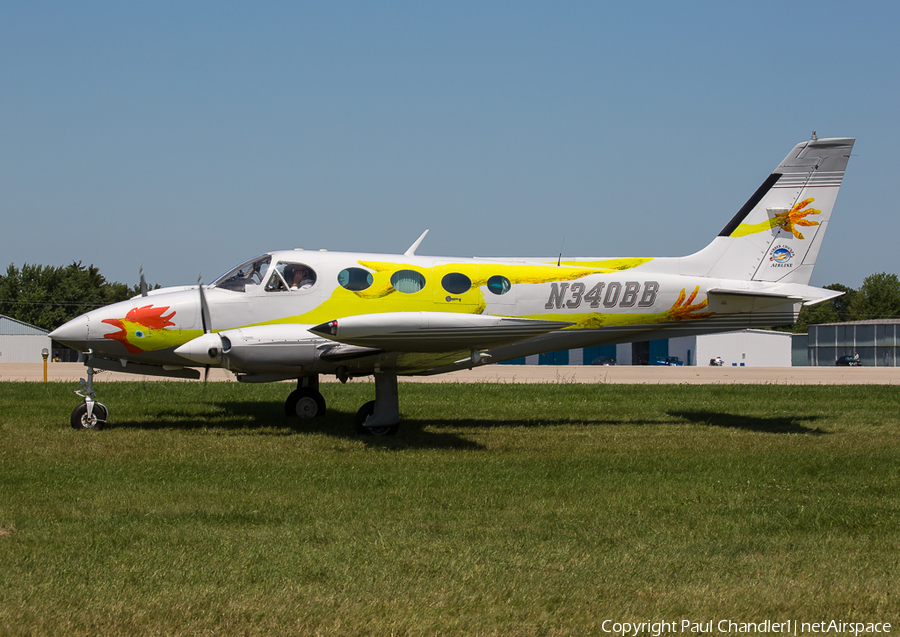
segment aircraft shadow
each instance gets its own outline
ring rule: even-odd
[[[669,411],[668,415],[684,419],[696,424],[725,428],[737,429],[762,433],[787,434],[824,435],[830,433],[818,427],[812,428],[803,424],[805,422],[812,422],[818,420],[820,416],[811,416],[757,417],[737,414],[703,411]]]
[[[484,449],[482,445],[441,427],[433,428],[434,421],[416,420],[412,419],[402,420],[399,433],[394,436],[375,436],[358,434],[355,429],[355,412],[347,412],[331,408],[325,417],[300,420],[284,416],[282,403],[269,403],[254,401],[216,402],[218,412],[214,419],[173,409],[163,409],[155,411],[152,419],[142,420],[113,420],[107,427],[115,429],[165,430],[169,429],[222,431],[229,432],[246,431],[252,435],[281,436],[320,434],[331,437],[362,442],[369,446],[390,449],[420,448],[425,449],[460,449],[473,450]],[[475,424],[452,420],[454,427],[465,427]]]
[[[482,444],[464,437],[464,431],[510,428],[538,428],[564,426],[672,425],[668,419],[634,421],[605,418],[574,420],[565,418],[524,420],[518,419],[402,419],[398,435],[381,437],[357,434],[354,423],[355,413],[331,408],[325,417],[302,420],[283,416],[283,403],[251,401],[215,402],[217,412],[214,417],[195,414],[176,409],[164,409],[154,412],[153,417],[145,420],[111,420],[110,428],[153,430],[175,429],[232,432],[245,431],[251,435],[284,436],[318,434],[340,439],[359,441],[369,446],[385,449],[448,449],[479,450],[485,448]],[[739,414],[705,411],[669,411],[668,416],[701,425],[773,434],[825,435],[827,431],[807,425],[820,417],[814,416],[755,417]]]
[[[579,425],[587,426],[644,425],[672,424],[666,421],[624,421],[606,418],[574,420],[568,418],[523,420],[519,419],[439,419],[405,418],[401,420],[399,433],[394,436],[372,436],[357,434],[354,423],[355,413],[332,408],[325,417],[302,420],[283,416],[283,403],[251,401],[215,402],[217,412],[214,417],[187,413],[178,409],[161,409],[154,412],[152,417],[145,420],[117,420],[114,416],[108,428],[155,430],[175,429],[232,432],[244,431],[251,435],[284,436],[318,434],[341,439],[360,441],[369,446],[385,449],[451,449],[478,450],[486,448],[481,444],[464,437],[464,431],[510,428],[537,428]]]

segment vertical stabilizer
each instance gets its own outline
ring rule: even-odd
[[[763,183],[712,243],[699,252],[681,259],[680,273],[732,279],[808,284],[837,196],[855,139],[851,138],[816,139],[815,134],[811,140],[798,144]]]

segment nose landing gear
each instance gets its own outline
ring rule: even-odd
[[[97,430],[101,429],[107,424],[108,410],[104,404],[97,401],[93,387],[93,380],[94,370],[90,363],[90,354],[87,364],[87,381],[81,378],[81,389],[73,393],[83,398],[84,402],[73,410],[70,419],[71,426],[75,429],[92,429]]]

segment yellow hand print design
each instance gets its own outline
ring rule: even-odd
[[[805,217],[812,214],[821,214],[820,210],[815,209],[801,210],[814,201],[814,198],[808,198],[794,205],[790,211],[776,214],[775,219],[778,226],[785,230],[790,232],[797,238],[803,240],[803,235],[797,230],[795,226],[802,226],[809,227],[819,225],[819,222],[807,220]]]
[[[694,305],[693,302],[699,291],[699,286],[697,286],[688,298],[686,295],[686,289],[682,289],[676,301],[673,305],[665,314],[668,320],[677,321],[688,319],[697,319],[712,316],[716,312],[706,312],[695,314],[693,313],[707,307],[708,303],[708,299],[704,299],[701,303]]]
[[[789,210],[778,213],[772,218],[757,224],[740,224],[730,236],[739,237],[759,233],[777,227],[790,233],[798,239],[803,240],[803,236],[796,226],[810,227],[819,225],[819,222],[806,219],[807,216],[821,214],[821,210],[811,208],[803,210],[816,199],[808,198],[797,203]]]

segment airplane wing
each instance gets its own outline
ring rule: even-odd
[[[573,325],[568,322],[440,312],[393,312],[350,316],[326,322],[309,329],[312,333],[338,342],[362,347],[379,348],[402,352],[445,352],[457,350],[468,351],[474,349],[494,347],[523,340]]]
[[[382,348],[363,347],[333,343],[329,345],[320,346],[319,360],[335,363],[361,359],[380,354],[384,352]]]
[[[167,366],[148,364],[141,364],[124,360],[113,360],[92,355],[89,360],[92,367],[108,371],[155,376],[197,380],[202,376],[199,371],[193,368],[177,366]]]

